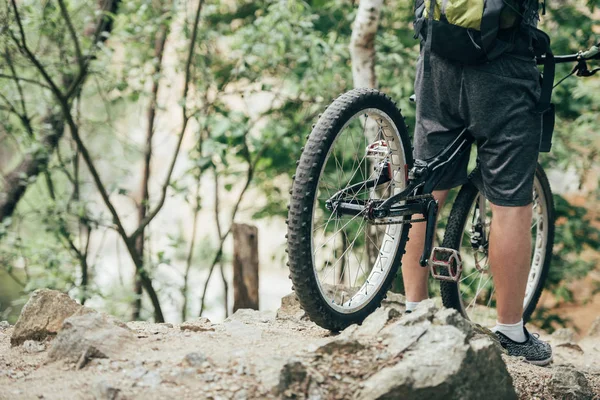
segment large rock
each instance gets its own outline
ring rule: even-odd
[[[588,332],[588,336],[591,337],[600,337],[600,316],[598,316],[594,321],[591,326]]]
[[[180,330],[184,331],[201,332],[206,332],[215,331],[213,325],[209,319],[204,317],[199,318],[194,320],[190,320],[183,322],[180,326]]]
[[[77,363],[77,368],[82,368],[91,358],[123,358],[127,351],[135,342],[135,337],[131,331],[116,324],[105,315],[98,313],[88,313],[83,315],[73,316],[65,320],[61,329],[53,342],[48,354],[48,361],[64,360]]]
[[[551,336],[551,340],[553,344],[571,343],[575,342],[575,333],[572,329],[568,328],[560,328],[553,332]]]
[[[438,311],[433,302],[425,302],[413,312],[390,324],[380,331],[383,343],[398,362],[383,368],[363,382],[361,390],[355,394],[355,399],[446,399],[450,398],[471,399],[517,399],[512,383],[512,379],[507,370],[499,350],[488,337],[474,337],[472,327],[455,312],[444,310]]]
[[[569,367],[560,366],[560,367],[555,368],[551,379],[548,386],[548,389],[553,398],[567,400],[592,399],[594,398],[594,394],[585,376],[580,372]]]
[[[299,320],[305,317],[305,313],[300,304],[294,291],[281,299],[281,307],[277,310],[276,315],[276,319],[284,319]]]
[[[21,344],[27,340],[32,340],[41,341],[47,337],[56,335],[65,320],[84,307],[77,303],[64,293],[53,290],[45,289],[39,289],[34,292],[22,310],[19,318],[14,328],[11,338],[11,345],[16,346]]]

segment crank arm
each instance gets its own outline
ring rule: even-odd
[[[438,207],[438,201],[433,199],[428,202],[426,215],[424,214],[426,218],[426,228],[425,241],[423,253],[421,257],[419,262],[422,267],[427,267],[429,264],[429,258],[431,254],[434,240],[436,223]]]

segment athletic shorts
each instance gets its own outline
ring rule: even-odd
[[[433,157],[449,145],[465,127],[475,139],[478,147],[477,160],[481,173],[483,185],[481,189],[488,200],[499,206],[523,206],[532,203],[533,182],[541,137],[541,115],[535,111],[540,94],[540,75],[533,58],[506,54],[491,62],[475,66],[467,66],[449,61],[431,53],[431,73],[425,78],[423,71],[422,56],[418,59],[415,84],[416,103],[416,124],[414,142],[414,158],[425,160]],[[468,152],[445,176],[435,190],[449,189],[467,183]]]

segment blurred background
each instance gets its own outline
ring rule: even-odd
[[[260,309],[275,310],[291,288],[286,264],[285,241],[288,190],[303,143],[320,113],[338,95],[354,87],[351,64],[351,38],[359,1],[117,0],[4,0],[0,12],[0,317],[13,323],[32,290],[45,287],[63,290],[82,303],[122,318],[177,322],[203,315],[217,322],[231,313],[233,305],[233,222],[257,227]],[[555,193],[557,235],[551,272],[533,323],[549,331],[565,325],[584,332],[600,312],[600,75],[586,79],[569,78],[556,89],[557,123],[552,153],[540,155]],[[387,1],[381,8],[374,55],[377,86],[396,101],[412,127],[415,107],[407,100],[413,92],[414,69],[419,47],[412,30],[412,1]],[[551,35],[555,54],[574,53],[600,41],[600,0],[551,0],[540,25]],[[572,65],[558,66],[557,80],[569,73]]]

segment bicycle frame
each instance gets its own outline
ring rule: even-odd
[[[415,160],[415,164],[408,174],[408,186],[400,192],[381,202],[375,201],[366,202],[358,200],[347,202],[343,201],[343,196],[355,194],[357,189],[370,188],[389,182],[391,178],[388,172],[388,168],[381,168],[382,173],[379,177],[352,185],[335,193],[326,203],[328,209],[341,215],[351,215],[364,214],[366,219],[376,222],[381,219],[387,218],[411,216],[415,214],[424,214],[426,224],[426,234],[424,250],[420,260],[421,266],[427,266],[433,245],[434,236],[438,207],[438,203],[431,194],[434,189],[443,177],[445,168],[452,167],[461,157],[464,153],[469,151],[474,140],[467,130],[463,129],[449,146],[429,160]],[[401,223],[407,223],[412,221],[403,219]]]
[[[339,215],[353,215],[364,214],[365,219],[374,222],[387,218],[388,223],[426,222],[425,244],[419,263],[424,267],[428,265],[432,250],[438,209],[438,203],[431,194],[444,175],[444,169],[454,166],[464,153],[470,151],[474,139],[467,129],[463,129],[449,146],[432,158],[427,160],[415,160],[414,165],[408,173],[408,183],[405,189],[385,200],[356,200],[344,201],[344,196],[355,194],[365,188],[369,189],[388,182],[392,179],[387,160],[380,164],[380,173],[377,178],[354,184],[335,193],[331,198],[326,201],[326,206],[331,212],[335,212]],[[595,53],[588,57],[586,55],[591,54],[590,51],[554,57],[554,63],[578,62],[571,74],[577,72],[577,76],[591,76],[600,70],[599,68],[589,71],[586,62],[592,59],[600,59],[600,53]],[[405,218],[415,214],[422,214],[424,219],[414,220]],[[544,56],[536,60],[539,65],[544,65]],[[395,217],[401,217],[401,220],[391,220]]]

